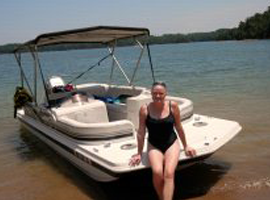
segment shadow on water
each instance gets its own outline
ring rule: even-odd
[[[207,194],[210,189],[230,170],[232,164],[224,162],[220,160],[209,158],[209,159],[185,169],[181,170],[176,174],[175,181],[175,199],[185,199],[198,197]]]
[[[174,200],[194,198],[205,195],[229,170],[231,168],[231,164],[223,162],[218,160],[213,160],[209,159],[203,162],[198,163],[185,169],[180,170],[176,172],[175,181],[175,189]],[[106,192],[108,199],[127,199],[131,200],[146,199],[157,199],[152,183],[151,170],[146,170],[148,171],[139,172],[123,178],[117,181],[110,183],[106,183],[103,188]]]
[[[86,195],[96,200],[109,200],[113,199],[122,200],[127,199],[132,200],[157,199],[152,183],[152,179],[151,170],[147,170],[136,172],[132,174],[124,176],[120,179],[109,183],[100,183],[90,178],[83,173],[59,155],[57,154],[48,146],[26,130],[22,128],[20,131],[22,142],[17,148],[22,159],[27,160],[41,159],[55,170],[64,176],[77,186]],[[231,168],[231,164],[215,159],[210,158],[205,161],[194,165],[176,172],[175,181],[175,189],[174,200],[194,198],[205,195]]]

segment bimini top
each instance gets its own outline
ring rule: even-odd
[[[65,31],[43,34],[38,36],[33,40],[27,42],[22,46],[41,46],[58,44],[63,43],[99,43],[103,44],[113,42],[111,41],[122,39],[131,38],[139,36],[149,36],[150,32],[147,28],[124,27],[104,26],[97,26],[95,27],[90,27],[81,29],[77,29]]]

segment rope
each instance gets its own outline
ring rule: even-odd
[[[74,78],[69,82],[67,83],[70,84],[81,77],[88,72],[94,68],[94,67],[99,66],[100,66],[101,62],[102,62],[106,59],[112,55],[111,53],[107,55],[101,59],[95,64],[91,66],[85,71],[80,74],[76,77]]]

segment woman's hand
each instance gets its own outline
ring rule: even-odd
[[[135,166],[140,164],[141,160],[141,154],[136,154],[132,156],[129,163],[130,166]]]
[[[192,157],[194,157],[196,154],[196,150],[194,148],[187,146],[184,150],[186,155]]]

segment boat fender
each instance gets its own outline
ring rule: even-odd
[[[16,86],[16,89],[13,100],[14,100],[14,118],[16,118],[17,110],[17,109],[22,107],[28,102],[33,102],[33,98],[32,97],[26,89],[22,87],[18,86],[17,88]]]

